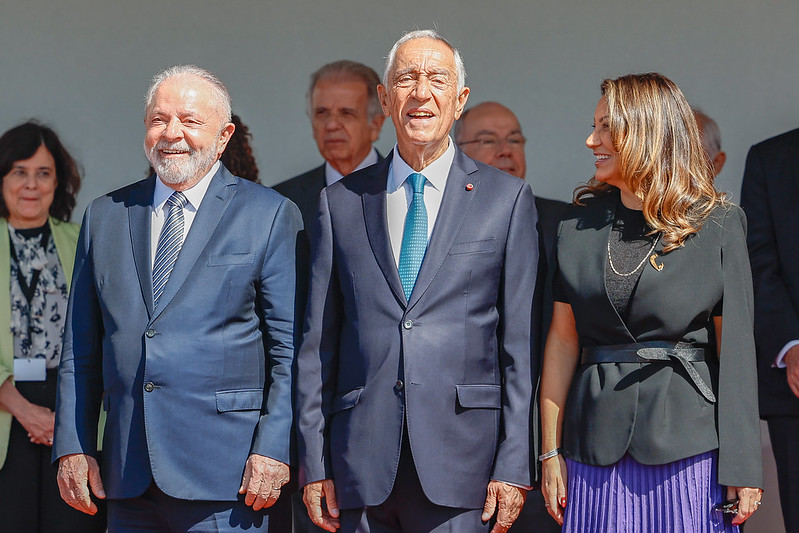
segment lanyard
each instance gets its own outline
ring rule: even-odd
[[[19,260],[12,240],[10,243],[10,251],[11,255],[17,264],[17,279],[20,287],[30,307],[31,302],[38,284],[41,273],[41,269],[33,270],[32,273],[30,284],[25,280],[20,267]],[[41,247],[46,251],[50,233],[49,225],[46,225],[42,233],[41,240]]]

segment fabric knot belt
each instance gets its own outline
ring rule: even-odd
[[[700,393],[711,403],[716,403],[716,398],[712,390],[699,374],[693,364],[695,362],[701,362],[705,360],[705,349],[689,343],[661,341],[651,341],[647,342],[602,346],[584,347],[582,351],[582,364],[611,363],[645,363],[675,360],[681,364]]]

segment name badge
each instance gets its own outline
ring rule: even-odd
[[[46,381],[46,360],[43,358],[14,358],[14,377],[15,381]]]

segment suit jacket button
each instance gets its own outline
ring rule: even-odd
[[[153,383],[151,382],[147,382],[144,386],[144,390],[147,392],[151,392],[153,391],[155,387]]]
[[[147,338],[152,338],[156,335],[156,331],[153,329],[148,329],[145,334]]]
[[[400,380],[397,380],[395,384],[395,388],[397,391],[401,391],[404,387],[404,383]]]
[[[413,326],[413,321],[409,319],[407,320],[405,320],[403,324],[404,329],[408,330],[412,328]]]

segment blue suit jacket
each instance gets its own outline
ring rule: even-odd
[[[97,415],[90,407],[102,401],[108,416],[103,449],[104,483],[109,498],[135,497],[143,492],[153,478],[160,489],[173,497],[191,500],[235,500],[248,454],[257,453],[288,463],[292,414],[291,386],[294,346],[295,252],[302,219],[295,205],[266,187],[235,178],[222,166],[212,179],[165,288],[158,309],[153,308],[150,248],[151,205],[156,177],[152,177],[94,200],[86,211],[78,244],[59,380],[54,456],[95,452]]]
[[[458,149],[451,168],[435,227],[409,303],[405,300],[386,227],[386,181],[392,154],[383,162],[353,174],[323,190],[313,236],[311,277],[304,338],[298,359],[297,389],[301,484],[332,477],[340,506],[345,509],[381,504],[390,493],[396,476],[405,419],[417,472],[427,497],[436,504],[462,508],[482,508],[489,478],[530,485],[531,315],[537,263],[536,216],[533,194],[525,182],[468,158]]]

